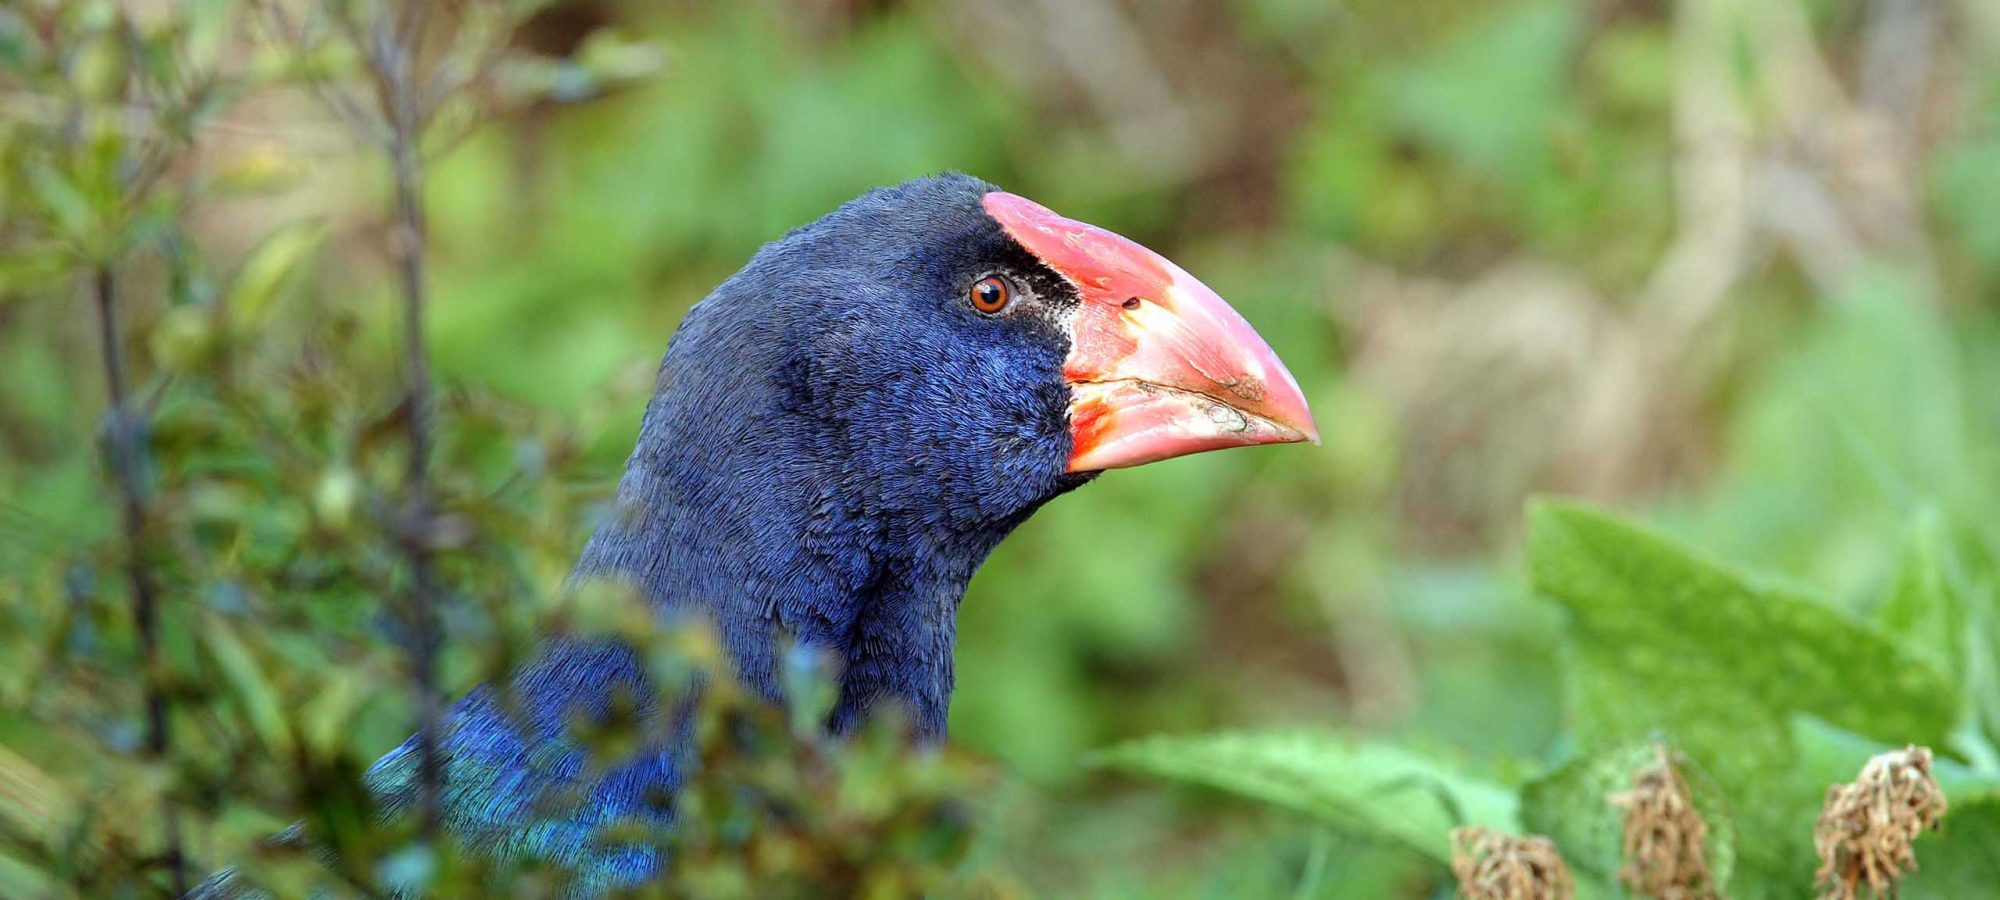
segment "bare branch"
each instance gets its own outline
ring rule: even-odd
[[[139,439],[140,427],[130,409],[115,302],[116,278],[110,263],[100,263],[93,272],[92,292],[99,320],[101,358],[109,399],[107,439],[111,467],[120,498],[132,611],[142,656],[142,678],[146,723],[146,756],[156,764],[168,763],[171,738],[167,718],[167,702],[162,685],[159,643],[159,597],[146,554],[148,513],[143,489],[143,445]],[[163,803],[164,861],[175,897],[187,891],[186,865],[177,813],[172,803]]]
[[[394,229],[392,241],[403,308],[405,366],[409,380],[404,421],[409,454],[404,487],[406,515],[400,541],[414,582],[405,613],[411,632],[410,662],[419,721],[419,808],[424,835],[434,838],[438,832],[445,772],[439,750],[443,710],[437,682],[436,657],[439,642],[438,607],[441,597],[433,553],[434,514],[428,474],[433,427],[433,406],[424,323],[427,294],[426,216],[423,195],[423,161],[419,147],[426,121],[416,80],[415,59],[428,19],[426,1],[410,0],[391,14],[379,10],[365,28],[345,4],[334,4],[335,20],[366,59],[381,117],[388,125],[388,152],[394,186]]]

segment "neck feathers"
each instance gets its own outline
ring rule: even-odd
[[[953,681],[952,655],[957,607],[977,566],[1029,509],[1009,521],[968,529],[902,505],[883,485],[853,472],[848,461],[797,437],[801,429],[778,427],[767,414],[765,434],[719,446],[689,439],[673,397],[664,395],[653,401],[609,518],[590,539],[577,566],[577,576],[626,579],[662,612],[691,612],[712,620],[744,683],[773,702],[784,703],[776,646],[788,635],[841,661],[840,700],[829,725],[838,733],[853,729],[881,702],[904,704],[919,735],[941,740]]]

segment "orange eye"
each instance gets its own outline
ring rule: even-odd
[[[973,308],[982,313],[992,315],[1004,311],[1013,300],[1013,291],[1009,283],[1002,277],[996,275],[984,277],[969,288],[968,299]]]

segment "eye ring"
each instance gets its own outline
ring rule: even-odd
[[[974,310],[988,316],[997,315],[1005,311],[1012,305],[1016,292],[1011,284],[1005,277],[998,275],[987,275],[972,284],[967,293],[967,300]]]

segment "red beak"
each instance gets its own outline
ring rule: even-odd
[[[1166,259],[1131,240],[1092,225],[1065,218],[1023,197],[994,191],[983,196],[984,207],[1015,241],[1070,281],[1081,295],[1064,372],[1072,391],[1070,415],[1073,447],[1067,470],[1074,472],[1129,467],[1208,450],[1264,444],[1319,440],[1317,428],[1296,380],[1250,325],[1212,290]]]

